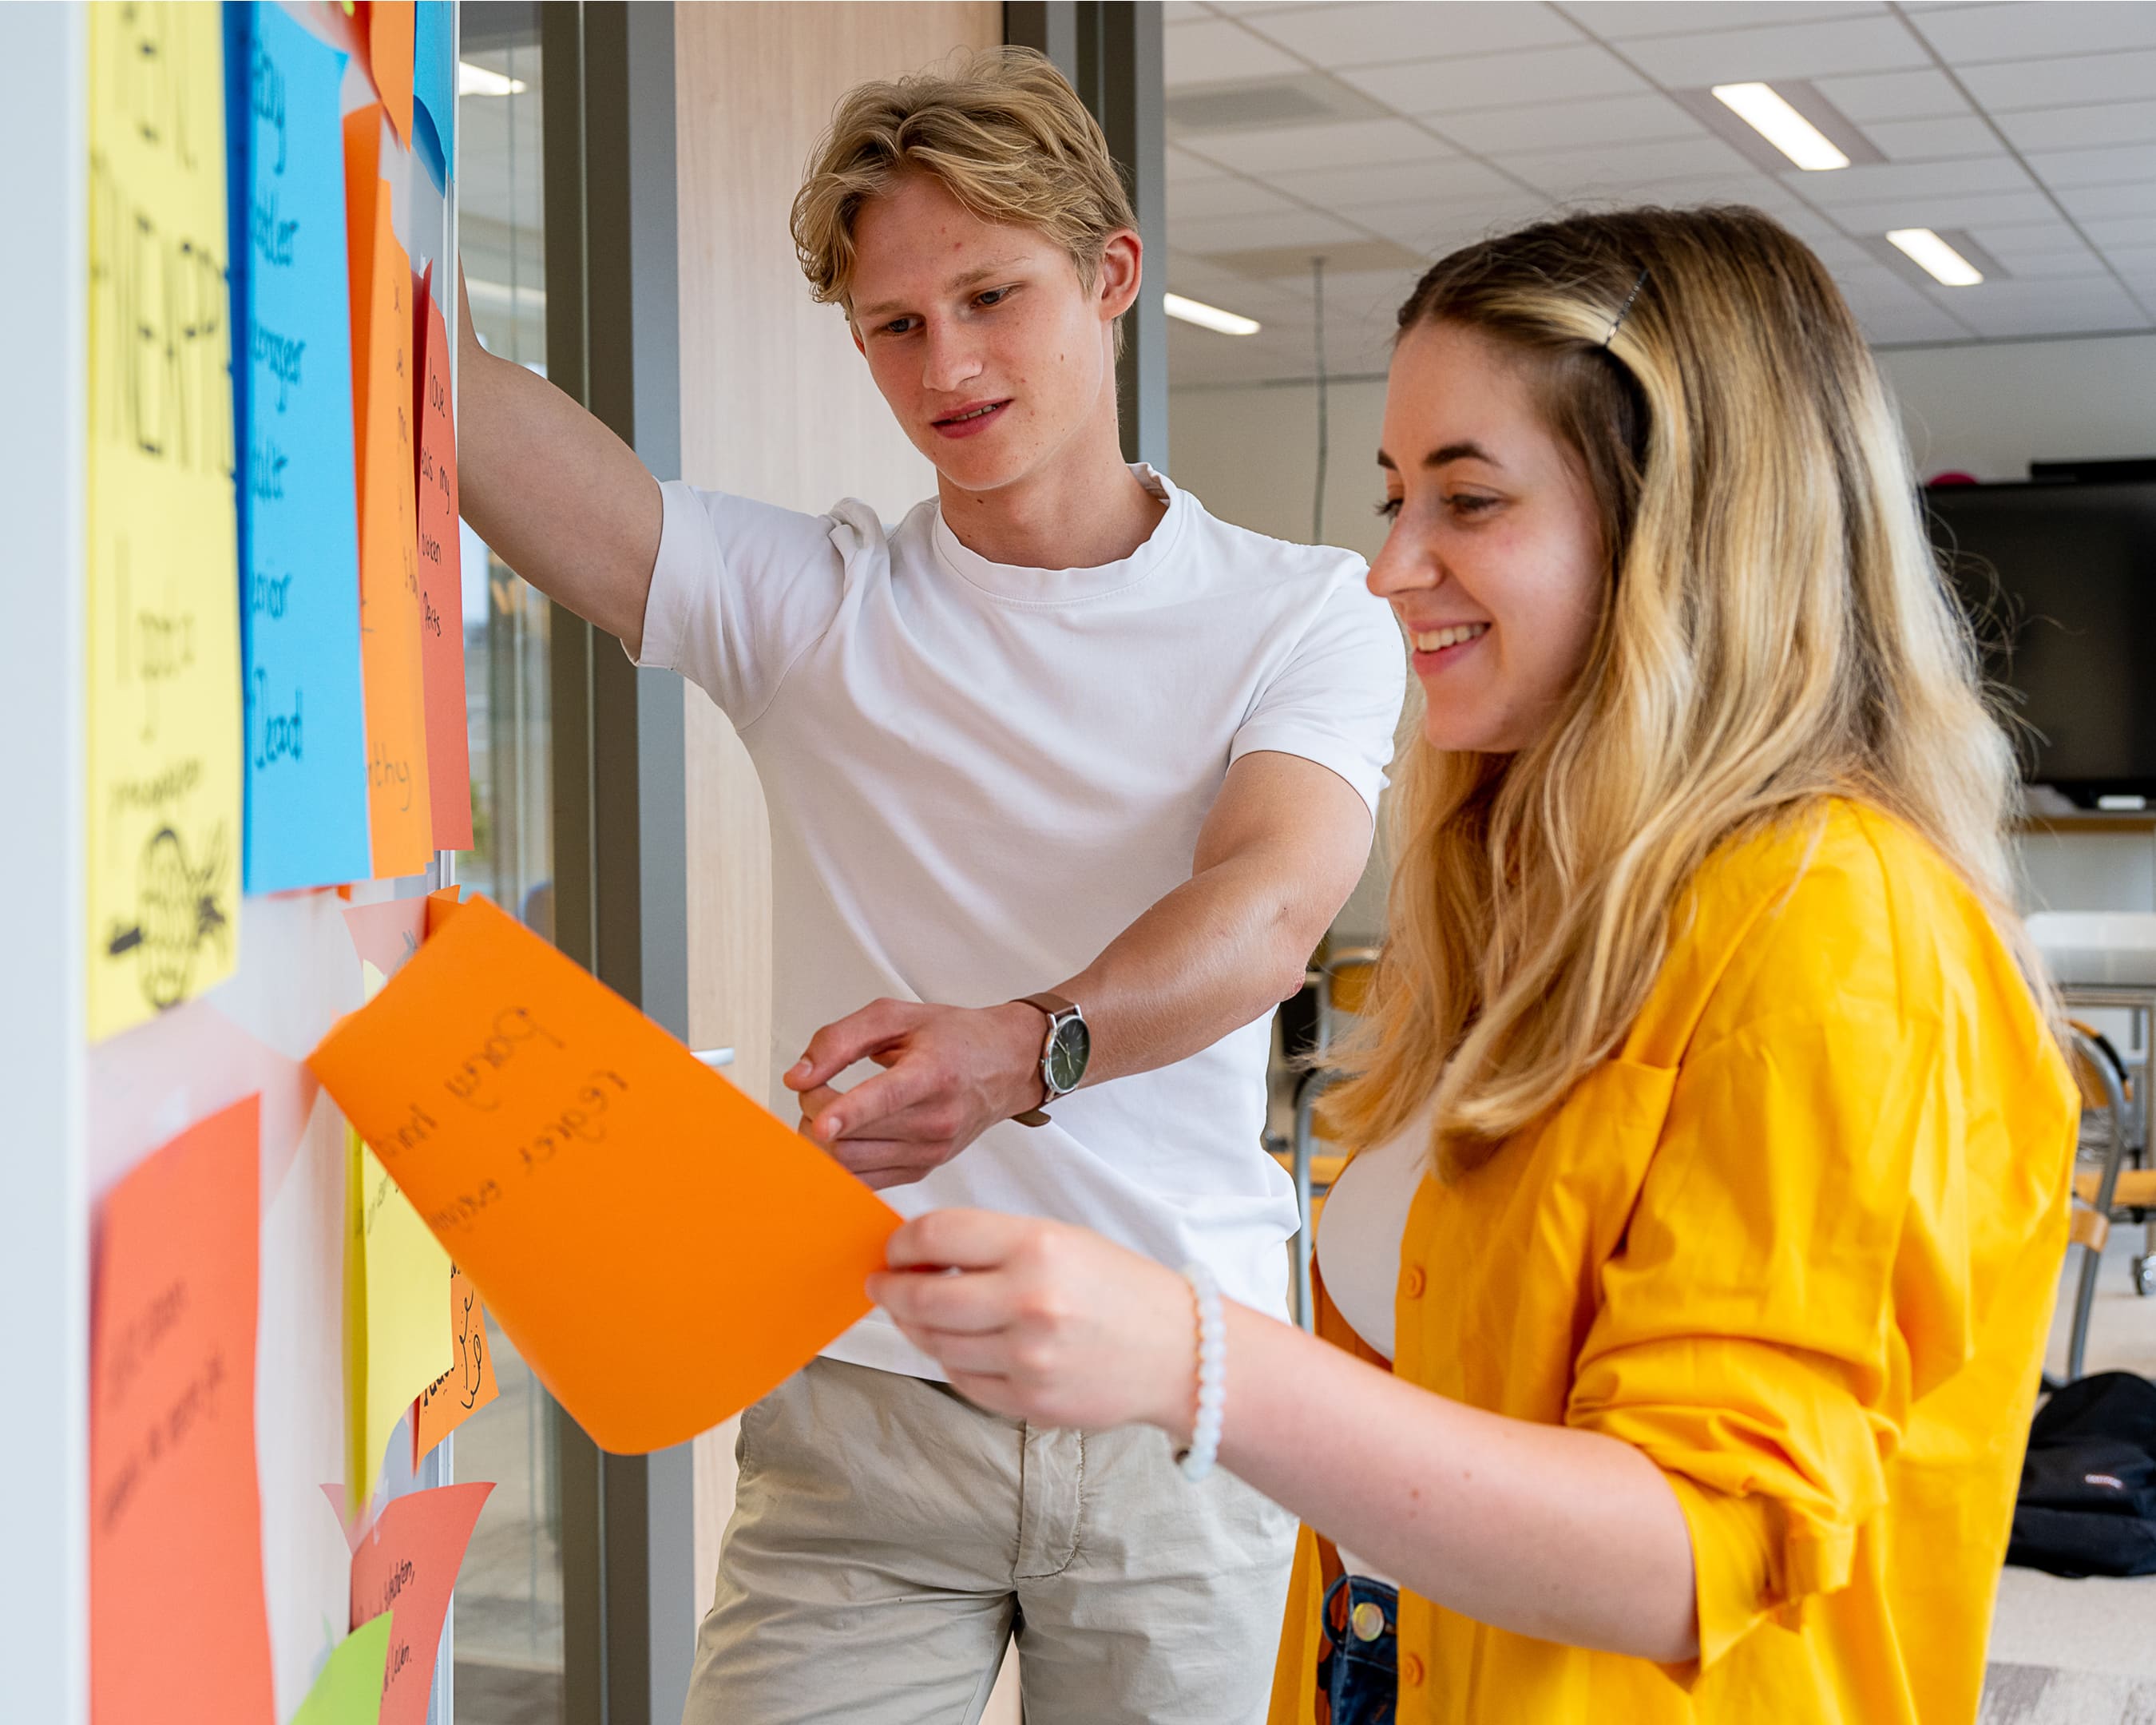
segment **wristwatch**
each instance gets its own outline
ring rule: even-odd
[[[1022,1002],[1043,1012],[1049,1020],[1040,1068],[1044,1087],[1044,1098],[1041,1106],[1012,1117],[1019,1122],[1036,1127],[1049,1122],[1046,1106],[1079,1086],[1084,1076],[1090,1056],[1090,1033],[1079,1005],[1055,993],[1044,992],[1022,998]]]

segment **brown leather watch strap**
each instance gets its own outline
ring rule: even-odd
[[[1052,1037],[1055,1021],[1060,1016],[1074,1009],[1075,1004],[1052,991],[1043,991],[1020,998],[1015,1004],[1029,1004],[1043,1012],[1049,1022],[1050,1029],[1044,1039],[1041,1061],[1044,1067],[1047,1058],[1049,1038]],[[1049,1124],[1051,1117],[1045,1111],[1049,1098],[1047,1081],[1043,1076],[1044,1099],[1041,1106],[1011,1117],[1017,1122],[1033,1127]]]

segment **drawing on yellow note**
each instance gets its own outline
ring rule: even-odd
[[[90,1036],[100,1040],[196,994],[233,970],[239,886],[242,737],[233,418],[230,388],[222,21],[218,8],[175,5],[90,8],[87,538],[87,1000]]]

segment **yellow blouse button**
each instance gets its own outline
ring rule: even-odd
[[[1399,1666],[1399,1677],[1401,1683],[1410,1688],[1418,1688],[1422,1686],[1424,1676],[1424,1664],[1419,1656],[1410,1652],[1402,1656]]]
[[[1409,1265],[1405,1271],[1403,1283],[1403,1291],[1408,1298],[1418,1299],[1423,1295],[1426,1284],[1425,1271],[1420,1265]]]

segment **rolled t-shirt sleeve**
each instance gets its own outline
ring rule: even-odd
[[[845,562],[834,534],[849,531],[833,516],[812,516],[672,480],[662,485],[662,527],[636,663],[644,667],[675,670],[703,689],[739,727],[751,724],[762,714],[796,659],[831,625],[844,593]]]
[[[1389,608],[1361,585],[1358,562],[1354,573],[1343,573],[1306,628],[1289,657],[1259,695],[1231,742],[1230,762],[1247,754],[1269,751],[1299,756],[1329,768],[1360,793],[1374,815],[1393,755],[1407,675],[1404,646]]]

